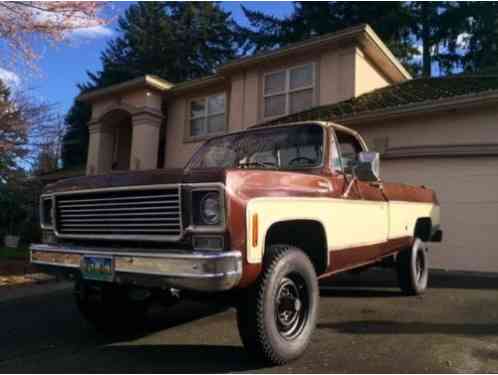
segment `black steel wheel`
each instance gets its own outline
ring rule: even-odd
[[[307,255],[300,249],[286,245],[273,245],[266,251],[262,273],[258,281],[244,293],[238,306],[237,320],[241,339],[249,353],[269,364],[273,365],[286,363],[299,357],[306,350],[315,327],[318,312],[319,296],[318,283],[314,267]]]
[[[429,277],[429,262],[428,245],[419,238],[415,238],[413,245],[410,249],[399,252],[397,259],[397,272],[399,285],[404,294],[409,295],[419,295],[424,293],[427,289]]]
[[[308,297],[304,280],[297,274],[291,274],[282,278],[275,297],[275,302],[276,306],[275,313],[275,317],[279,333],[286,339],[291,340],[299,335],[307,320],[309,311],[309,304]]]

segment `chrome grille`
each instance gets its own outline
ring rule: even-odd
[[[182,233],[180,186],[169,186],[167,187],[153,187],[105,189],[56,194],[56,221],[57,235],[64,238],[81,238],[143,240],[178,240]]]

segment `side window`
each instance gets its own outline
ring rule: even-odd
[[[357,138],[350,134],[346,132],[340,131],[336,131],[336,138],[339,145],[339,157],[344,173],[348,174],[352,174],[352,168],[358,160],[358,154],[364,150]]]

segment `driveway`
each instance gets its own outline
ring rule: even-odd
[[[0,302],[0,316],[2,320],[0,334],[0,373],[13,372],[49,372],[53,373],[110,372],[276,372],[280,373],[337,372],[359,373],[372,372],[498,372],[498,279],[494,278],[440,274],[432,277],[432,289],[423,297],[402,297],[393,282],[394,274],[387,270],[382,272],[372,271],[356,276],[344,276],[323,285],[318,326],[307,354],[298,361],[282,367],[266,368],[248,358],[238,337],[234,311],[223,307],[187,302],[183,302],[168,312],[156,313],[148,331],[134,337],[107,338],[99,335],[80,318],[72,302],[71,293],[68,289],[47,294]]]

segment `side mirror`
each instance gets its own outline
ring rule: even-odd
[[[353,168],[353,173],[359,180],[364,181],[376,181],[380,180],[380,158],[379,153],[375,152],[360,152],[358,155],[358,161]]]

